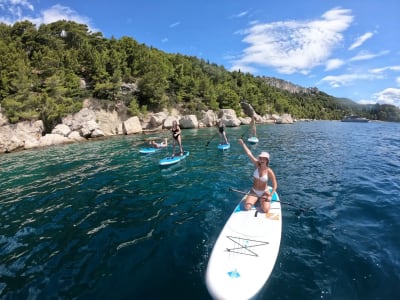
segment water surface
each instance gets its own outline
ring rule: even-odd
[[[138,151],[143,144],[144,135],[126,136],[9,154],[0,156],[0,297],[6,299],[209,299],[204,278],[209,255],[219,233],[241,196],[229,190],[229,186],[245,191],[250,187],[253,166],[236,141],[248,128],[244,126],[240,128],[227,128],[227,134],[232,148],[223,152],[217,149],[217,137],[206,146],[217,129],[183,130],[184,148],[190,151],[190,156],[180,163],[167,168],[159,168],[158,160],[167,155],[171,148],[148,155],[140,155]],[[257,299],[396,299],[400,294],[400,242],[399,238],[400,226],[399,194],[400,190],[400,124],[376,123],[309,122],[290,125],[259,125],[257,131],[261,142],[250,147],[255,154],[267,149],[271,155],[271,165],[278,179],[281,200],[309,210],[304,213],[292,206],[283,205],[283,229],[280,253],[272,275]]]

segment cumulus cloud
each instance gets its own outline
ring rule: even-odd
[[[376,98],[378,103],[385,104],[389,104],[394,105],[400,107],[400,89],[394,88],[388,88],[374,95]]]
[[[372,32],[368,32],[363,35],[357,38],[355,42],[348,48],[348,50],[352,50],[356,48],[361,46],[364,42],[371,38],[374,34]]]
[[[48,9],[42,11],[41,14],[40,19],[41,23],[47,24],[50,23],[61,20],[69,20],[74,21],[78,23],[82,23],[86,24],[90,23],[90,22],[89,18],[80,15],[75,11],[67,7],[58,4],[53,6]]]
[[[267,67],[273,67],[279,72],[285,74],[291,74],[297,72],[308,74],[312,68],[325,63],[331,54],[333,50],[343,39],[342,33],[349,27],[353,20],[350,9],[335,8],[323,14],[320,19],[307,21],[290,21],[267,23],[259,23],[251,26],[247,29],[243,31],[244,37],[243,41],[249,45],[238,59],[232,61],[233,66],[232,69],[236,69],[240,66]]]
[[[72,9],[68,7],[57,4],[47,9],[40,11],[39,13],[35,12],[34,6],[30,2],[26,0],[0,0],[0,13],[1,11],[0,22],[8,24],[12,24],[18,21],[27,20],[37,25],[50,23],[61,20],[67,20],[74,21],[78,23],[86,24],[91,31],[99,31],[91,26],[91,20],[87,17],[81,15]]]

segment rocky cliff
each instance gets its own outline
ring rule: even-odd
[[[217,120],[221,119],[227,127],[236,127],[241,125],[250,123],[251,117],[255,117],[258,123],[274,123],[281,124],[294,123],[290,115],[280,116],[274,115],[258,116],[250,104],[242,103],[244,112],[248,117],[242,118],[237,116],[234,110],[230,109],[222,109],[217,112],[210,110],[200,112],[201,117],[199,121],[196,115],[180,115],[178,111],[174,110],[155,113],[150,113],[145,117],[141,119],[136,116],[127,118],[124,113],[120,113],[125,109],[114,107],[112,108],[99,105],[95,100],[85,100],[82,110],[75,114],[69,115],[62,119],[62,123],[55,126],[51,133],[44,134],[44,129],[43,122],[40,120],[33,122],[26,121],[15,124],[8,124],[6,119],[0,112],[0,119],[2,123],[0,126],[0,153],[6,153],[21,150],[82,141],[94,138],[111,136],[116,135],[127,135],[151,131],[171,128],[173,120],[178,121],[182,129],[190,129],[215,126]]]
[[[314,87],[305,88],[287,81],[281,79],[270,77],[262,77],[265,82],[269,85],[277,88],[286,90],[293,94],[296,93],[304,93],[309,94],[318,93],[318,88]]]

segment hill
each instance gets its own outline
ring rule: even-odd
[[[338,99],[314,88],[304,88],[278,79],[254,76],[250,73],[230,72],[223,67],[198,58],[179,54],[170,54],[139,43],[131,37],[105,39],[101,33],[91,33],[86,25],[68,21],[58,21],[50,24],[42,25],[38,28],[29,21],[22,21],[12,25],[0,24],[0,103],[1,109],[11,123],[27,120],[41,119],[44,123],[45,131],[49,132],[65,115],[76,112],[82,107],[82,100],[91,97],[99,100],[108,106],[113,106],[117,110],[121,103],[128,108],[128,115],[139,115],[149,110],[177,107],[185,114],[197,114],[200,110],[230,108],[241,114],[240,101],[244,100],[252,105],[259,115],[288,113],[297,118],[328,119],[339,119],[348,114],[358,114],[371,119],[400,121],[400,111],[396,107],[379,105],[371,106],[360,105],[348,100]]]

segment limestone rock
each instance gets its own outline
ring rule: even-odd
[[[180,122],[180,127],[183,129],[191,129],[198,128],[198,121],[196,115],[186,115],[182,117],[179,122]]]
[[[39,141],[39,146],[42,147],[55,145],[69,143],[67,142],[71,142],[71,140],[64,136],[57,134],[46,134],[46,135],[41,137]]]
[[[130,118],[124,122],[123,123],[123,132],[128,135],[131,134],[142,132],[142,129],[139,118],[135,116]]]
[[[173,127],[172,126],[173,121],[177,121],[179,125],[180,121],[179,123],[179,118],[178,118],[174,116],[169,116],[164,120],[163,124],[163,128],[169,129]]]
[[[214,111],[213,110],[209,110],[205,112],[204,111],[203,116],[201,120],[201,123],[205,125],[203,126],[210,127],[215,126],[217,119],[217,117]]]
[[[237,118],[236,113],[233,109],[221,109],[218,114],[219,118],[222,119],[223,123],[228,127],[237,127],[241,125],[241,121]]]
[[[56,134],[58,134],[67,137],[71,132],[71,131],[70,127],[64,124],[58,124],[52,131],[51,133]]]

